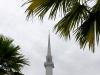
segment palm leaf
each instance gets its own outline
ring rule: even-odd
[[[42,20],[44,16],[50,9],[49,19],[50,17],[51,19],[56,17],[58,9],[60,12],[63,12],[63,14],[66,14],[66,12],[69,12],[73,5],[78,2],[81,3],[79,2],[86,1],[88,0],[82,0],[82,1],[80,0],[31,0],[26,3],[30,3],[29,7],[26,9],[26,12],[29,14],[27,16],[28,18],[33,15],[38,15]]]
[[[22,67],[25,65],[28,65],[26,60],[23,55],[19,53],[20,47],[19,46],[15,46],[13,43],[13,40],[2,35],[0,35],[0,71],[0,75],[2,75],[2,72],[3,74],[3,75],[7,74],[8,75],[9,72],[11,75],[12,75],[12,73],[16,72],[20,72]],[[4,73],[3,73],[4,70],[6,72]],[[1,72],[2,69],[3,71]]]
[[[74,30],[77,24],[78,26],[80,22],[82,23],[86,17],[88,12],[86,6],[82,5],[81,6],[78,2],[77,5],[76,3],[68,14],[66,14],[66,15],[63,19],[56,24],[55,27],[57,34],[59,32],[61,36],[63,36],[67,38],[68,38],[69,35],[70,37],[70,32],[73,28]]]
[[[88,16],[84,23],[82,24],[81,25],[76,31],[76,40],[79,41],[80,45],[81,48],[85,48],[86,44],[88,44],[88,46],[90,49],[90,51],[91,49],[93,53],[95,50],[95,45],[96,41],[98,45],[99,41],[100,29],[100,0],[97,0],[97,2],[95,6],[93,7],[88,15]]]
[[[88,42],[89,44],[89,48],[93,48],[92,49],[94,53],[94,46],[95,38],[94,34],[95,36],[94,29],[94,19],[95,21],[94,17],[95,19],[94,14],[91,13],[88,19],[88,20],[85,21],[77,30],[76,40],[78,40],[80,44],[81,49],[82,48],[85,47]]]
[[[93,0],[97,3],[93,3],[96,4],[92,7],[91,8],[88,4],[89,1],[90,3],[90,0],[27,0],[29,1],[25,4],[27,4],[31,3],[30,4],[26,10],[27,14],[28,12],[27,16],[28,18],[34,15],[39,17],[42,20],[47,12],[49,13],[49,16],[47,16],[51,19],[56,19],[56,16],[59,12],[62,16],[62,13],[64,17],[56,24],[54,28],[56,31],[56,33],[59,33],[61,37],[65,37],[66,38],[70,37],[70,32],[76,29],[75,34],[76,32],[76,39],[79,43],[81,48],[86,48],[84,47],[88,44],[89,49],[93,51],[94,53],[95,47],[95,43],[99,44],[100,27],[100,0]]]

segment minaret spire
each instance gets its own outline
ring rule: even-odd
[[[51,48],[50,39],[50,34],[49,32],[48,39],[48,48],[47,52],[46,61],[44,64],[46,71],[46,75],[53,75],[53,72],[54,64],[52,60]]]
[[[48,47],[47,56],[51,56],[51,49],[50,38],[50,33],[49,31],[48,40]]]

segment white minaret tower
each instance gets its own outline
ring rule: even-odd
[[[44,64],[46,71],[46,75],[53,75],[54,62],[53,64],[52,59],[51,50],[50,39],[50,35],[49,33],[48,40],[48,49],[46,58],[46,62]]]

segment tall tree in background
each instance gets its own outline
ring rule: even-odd
[[[23,55],[19,53],[20,47],[19,46],[15,46],[13,43],[13,40],[4,36],[0,35],[0,75],[24,75],[21,73],[21,69],[24,65],[28,65],[26,60]]]
[[[28,18],[34,15],[37,15],[40,19],[44,19],[43,18],[48,11],[49,15],[48,17],[51,19],[56,19],[57,12],[58,13],[63,14],[63,18],[56,24],[54,28],[56,31],[58,33],[63,37],[67,38],[70,37],[70,32],[73,32],[74,30],[74,33],[76,37],[75,37],[77,42],[79,42],[81,48],[85,48],[88,43],[88,45],[89,49],[94,52],[95,50],[95,43],[99,43],[100,26],[100,0],[29,0],[25,3],[30,5],[28,7],[26,10],[26,11],[28,14],[27,15]],[[90,7],[89,3],[90,3],[93,2],[93,3]]]

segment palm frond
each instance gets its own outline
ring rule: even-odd
[[[36,15],[38,15],[42,20],[44,16],[50,9],[49,19],[50,17],[51,19],[56,17],[58,9],[61,13],[62,11],[64,15],[65,14],[67,13],[65,12],[69,12],[73,5],[78,2],[80,3],[82,1],[78,0],[32,0],[29,2],[27,2],[31,4],[29,6],[26,10],[27,14],[28,13],[27,17],[29,18],[31,16],[35,14]],[[85,1],[87,0],[82,0]]]
[[[55,26],[54,28],[56,31],[56,33],[59,33],[61,37],[65,37],[66,38],[70,37],[70,32],[76,29],[75,34],[76,32],[76,40],[80,43],[80,47],[83,48],[88,44],[89,49],[93,51],[94,53],[95,49],[95,43],[99,44],[100,27],[100,0],[95,0],[96,3],[93,4],[96,4],[91,7],[88,4],[89,1],[90,3],[90,0],[28,0],[26,4],[30,4],[26,10],[27,14],[27,16],[28,18],[34,15],[39,17],[42,21],[44,17],[47,12],[49,13],[49,19],[56,19],[56,15],[59,13],[64,16]]]
[[[90,49],[94,52],[95,46],[95,26],[94,28],[95,24],[95,14],[94,13],[90,13],[87,20],[76,30],[76,40],[79,41],[80,45],[81,48],[85,48],[86,44],[88,43]]]
[[[14,72],[14,75],[25,75],[19,72]]]
[[[28,5],[30,3],[29,7],[26,9],[26,12],[28,12],[27,17],[33,16],[33,13],[40,11],[43,9],[43,4],[47,2],[47,0],[30,0],[29,2],[28,0]]]
[[[12,75],[12,73],[16,72],[20,72],[22,67],[25,65],[29,65],[27,64],[28,62],[24,57],[23,55],[19,53],[20,47],[19,46],[15,46],[13,43],[13,40],[2,35],[0,35],[0,70],[4,70],[6,72],[2,75],[8,74],[6,73],[10,73]],[[0,73],[2,73],[1,71]]]
[[[82,24],[85,18],[86,20],[87,12],[88,14],[87,7],[83,5],[81,5],[78,3],[76,3],[68,14],[66,14],[66,16],[55,25],[56,32],[58,33],[59,32],[61,36],[63,36],[67,38],[68,38],[69,35],[70,37],[70,32],[73,28],[74,30],[77,24],[78,26],[81,21]]]

